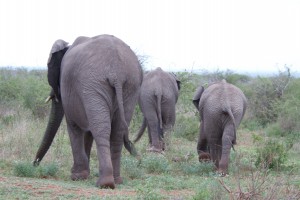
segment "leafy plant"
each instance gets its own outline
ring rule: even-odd
[[[57,170],[58,172],[58,168],[57,164],[52,163],[48,165],[38,166],[39,167],[34,167],[32,163],[28,162],[17,162],[14,167],[14,173],[16,176],[25,177],[52,177],[56,176]]]
[[[142,161],[141,165],[145,168],[148,173],[160,173],[167,172],[169,168],[168,160],[162,155],[153,153],[153,154],[146,155],[142,160]]]
[[[122,168],[127,176],[132,179],[134,179],[141,178],[144,174],[144,173],[140,166],[140,160],[137,159],[130,156],[127,156],[122,158]]]
[[[285,146],[281,143],[275,140],[267,140],[263,146],[263,144],[257,145],[259,146],[256,151],[257,151],[257,159],[255,163],[256,167],[261,167],[264,169],[280,169],[280,168],[287,160],[287,150]]]

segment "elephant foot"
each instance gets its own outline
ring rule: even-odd
[[[229,176],[228,173],[224,171],[219,169],[218,171],[217,169],[217,174],[221,177],[225,177]]]
[[[201,152],[203,153],[199,153],[199,162],[209,162],[211,159],[210,154],[205,152]]]
[[[99,178],[96,184],[96,186],[104,189],[110,188],[111,189],[115,189],[115,184],[113,176],[107,176],[105,177]]]
[[[122,184],[123,182],[123,178],[119,176],[118,178],[117,176],[114,180],[115,184]]]
[[[147,151],[152,152],[159,153],[163,153],[163,150],[160,148],[154,147],[156,146],[151,146],[151,147],[147,149]]]
[[[88,178],[90,173],[89,172],[88,170],[84,170],[84,171],[78,173],[72,172],[71,177],[72,180],[75,181],[80,180],[84,180]]]

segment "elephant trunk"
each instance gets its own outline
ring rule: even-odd
[[[52,101],[51,112],[49,118],[48,124],[41,143],[36,155],[35,159],[33,163],[35,166],[39,165],[39,163],[47,152],[52,143],[53,140],[62,121],[64,114],[64,113],[61,101],[57,102],[52,96]]]

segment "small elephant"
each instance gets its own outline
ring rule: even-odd
[[[139,99],[139,105],[143,114],[143,122],[141,127],[134,142],[136,142],[140,139],[144,132],[147,126],[148,128],[148,132],[150,147],[149,151],[156,152],[161,152],[165,149],[163,139],[165,133],[171,130],[175,123],[175,106],[178,99],[180,87],[180,82],[177,78],[175,74],[166,72],[159,68],[155,69],[155,70],[148,72],[145,76],[141,87],[141,91]]]
[[[143,72],[137,57],[127,44],[115,37],[110,35],[100,35],[93,37],[78,37],[70,47],[64,40],[57,40],[53,45],[48,62],[48,81],[52,89],[49,99],[52,99],[52,106],[48,124],[42,141],[34,161],[35,165],[39,164],[49,148],[64,116],[65,115],[74,161],[71,173],[72,180],[87,179],[90,173],[89,162],[93,140],[95,140],[99,165],[99,178],[96,185],[105,188],[115,188],[115,184],[123,183],[120,174],[120,164],[121,152],[123,144],[132,153],[134,148],[128,138],[128,127],[137,103],[143,76]]]
[[[222,81],[209,85],[205,90],[203,86],[198,87],[193,99],[193,102],[200,114],[200,130],[197,149],[200,161],[212,160],[215,164],[218,171],[222,176],[228,174],[228,166],[231,147],[236,143],[236,131],[245,113],[247,105],[247,101],[246,98],[241,90],[235,86],[226,82],[226,80],[222,80]]]

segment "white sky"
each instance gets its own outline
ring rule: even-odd
[[[63,39],[71,44],[77,36],[93,36],[103,34],[111,34],[117,36],[129,45],[132,49],[140,54],[149,56],[147,68],[152,69],[158,67],[171,71],[204,69],[213,71],[218,69],[223,70],[229,69],[240,72],[251,72],[272,71],[276,72],[286,64],[294,71],[300,72],[300,0],[294,0],[145,0],[11,0],[0,0],[0,66],[29,66],[34,67],[39,66],[46,67],[48,56],[53,43],[56,39]]]

